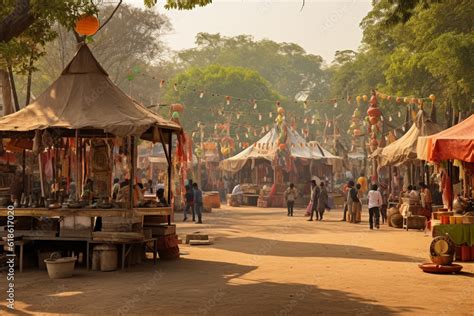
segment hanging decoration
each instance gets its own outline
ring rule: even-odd
[[[78,18],[78,19],[75,24],[74,28],[77,33],[84,36],[89,36],[93,35],[98,31],[99,27],[99,21],[96,16],[88,15],[83,15]]]
[[[382,128],[382,123],[380,122],[380,118],[382,114],[378,106],[378,101],[377,96],[375,90],[373,90],[369,103],[370,105],[367,111],[367,116],[369,124],[368,129],[368,133],[370,134],[370,138],[369,145],[372,152],[376,150],[380,143],[379,141],[381,136]]]
[[[232,155],[234,148],[235,150],[235,143],[233,138],[229,136],[226,136],[222,138],[220,142],[221,148],[221,153],[224,157],[228,157]],[[238,135],[237,134],[236,137],[238,141],[239,139]]]

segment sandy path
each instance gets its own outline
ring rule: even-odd
[[[474,315],[474,263],[463,263],[465,273],[460,275],[433,275],[422,273],[416,264],[428,260],[428,250],[431,239],[422,232],[397,230],[383,226],[380,231],[369,231],[366,221],[357,225],[338,222],[341,212],[331,211],[323,222],[308,222],[302,216],[303,210],[298,210],[295,217],[287,218],[284,210],[270,209],[228,208],[205,214],[203,226],[190,223],[178,224],[179,235],[196,231],[206,232],[216,239],[212,246],[181,246],[182,260],[159,262],[156,268],[150,263],[135,267],[131,271],[106,273],[79,271],[74,278],[62,280],[49,280],[45,272],[30,270],[16,276],[16,314],[111,314],[218,315],[291,314],[310,315],[340,314],[363,315],[398,314],[443,315]],[[4,301],[2,297],[0,314],[5,313]]]

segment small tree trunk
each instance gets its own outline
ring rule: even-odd
[[[13,113],[12,94],[8,71],[4,69],[0,69],[0,82],[2,89],[2,95],[4,110],[4,115],[7,115]]]
[[[30,58],[28,72],[27,84],[26,97],[25,106],[29,104],[31,99],[31,86],[32,80],[33,62],[33,49]]]
[[[14,77],[12,67],[11,65],[8,65],[8,71],[10,82],[11,88],[13,93],[13,97],[15,109],[15,112],[20,110],[20,108],[19,104],[18,97],[14,80]]]

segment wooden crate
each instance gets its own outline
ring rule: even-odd
[[[176,233],[176,225],[164,225],[160,224],[162,225],[150,226],[145,226],[144,228],[148,230],[148,229],[151,230],[153,238],[155,236],[162,236],[175,235]]]

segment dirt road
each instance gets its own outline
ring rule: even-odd
[[[365,210],[362,224],[349,224],[339,221],[342,212],[334,211],[327,213],[323,222],[307,222],[302,210],[297,210],[294,217],[287,217],[285,209],[225,208],[204,215],[204,226],[188,222],[178,224],[178,234],[200,231],[211,235],[215,242],[209,246],[193,246],[181,245],[182,256],[181,260],[159,262],[155,268],[150,262],[136,267],[127,272],[87,272],[80,269],[72,279],[50,280],[45,271],[29,270],[16,276],[16,315],[41,314],[82,314],[119,315],[123,314],[158,315],[335,315],[343,314],[362,315],[417,314],[422,315],[472,315],[474,308],[474,263],[463,263],[465,273],[458,275],[435,275],[422,273],[416,265],[428,260],[428,251],[431,238],[422,232],[397,230],[383,225],[379,231],[369,231]],[[2,297],[0,314],[8,312]],[[177,214],[177,221],[183,217]]]

